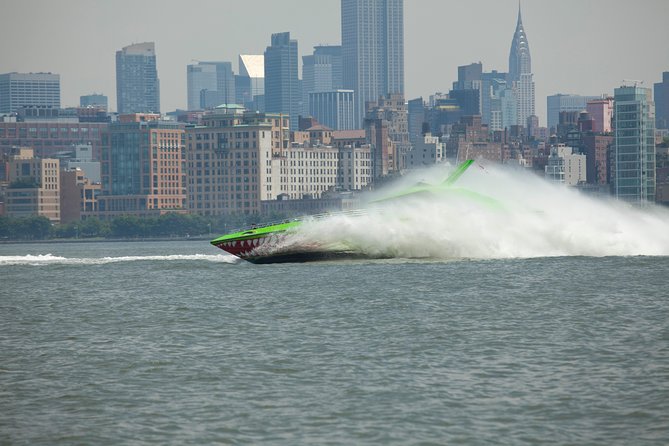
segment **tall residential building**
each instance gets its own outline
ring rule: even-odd
[[[656,114],[656,128],[661,129],[669,129],[669,70],[662,73],[662,82],[654,84],[654,98]]]
[[[597,96],[585,96],[569,94],[556,94],[547,97],[547,125],[549,129],[557,130],[557,128],[559,121],[560,112],[580,112],[586,110],[588,102],[601,98]]]
[[[502,100],[501,102],[502,93],[507,87],[507,73],[499,72],[495,70],[489,72],[483,72],[481,75],[481,85],[480,89],[481,95],[480,99],[481,109],[482,123],[489,125],[491,131],[499,130],[503,130],[502,123]]]
[[[314,51],[312,55],[303,56],[302,78],[303,106],[303,112],[305,115],[309,113],[309,93],[330,92],[343,89],[341,46],[314,46]]]
[[[531,58],[528,39],[522,23],[521,12],[519,6],[516,30],[513,36],[509,58],[509,70],[507,82],[507,88],[513,88],[516,92],[517,103],[515,124],[523,126],[525,125],[529,116],[535,115],[535,86],[531,66]]]
[[[614,184],[613,191],[615,196],[626,201],[639,203],[654,202],[656,185],[655,172],[655,115],[651,89],[635,85],[633,86],[622,86],[614,90]]]
[[[335,130],[351,130],[355,129],[355,111],[354,92],[351,90],[337,90],[333,91],[313,92],[308,95],[308,114],[318,120],[318,122]]]
[[[356,97],[356,125],[360,126],[365,115],[367,102],[375,102],[382,96],[393,94],[404,94],[404,42],[403,19],[403,0],[341,0],[341,6],[343,77],[344,88],[354,90]]]
[[[187,65],[187,88],[188,110],[199,110],[212,108],[225,103],[235,103],[236,99],[235,90],[235,77],[232,70],[232,66],[231,62],[211,62],[201,61],[196,64]]]
[[[107,111],[108,107],[108,99],[106,95],[94,93],[93,94],[85,95],[80,96],[80,107],[92,107],[101,108]]]
[[[160,113],[160,92],[156,64],[155,44],[151,41],[127,46],[116,52],[117,111],[122,114],[129,113]]]
[[[123,214],[146,215],[154,215],[169,211],[186,211],[186,168],[185,137],[183,124],[172,121],[162,121],[158,114],[129,114],[119,116],[119,121],[111,124],[103,139],[101,167],[102,191],[98,201],[98,208],[101,217],[105,218]]]
[[[60,108],[60,75],[49,73],[19,73],[13,72],[0,75],[0,113],[13,113],[22,107],[43,107]]]
[[[296,40],[290,38],[290,32],[276,33],[271,35],[271,45],[267,47],[264,56],[265,84],[265,110],[269,113],[280,113],[286,115],[290,118],[291,130],[297,130],[298,118],[300,114],[301,94],[298,79],[298,45]]]

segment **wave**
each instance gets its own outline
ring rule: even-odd
[[[9,265],[30,265],[34,266],[49,265],[100,265],[112,263],[134,262],[141,261],[202,261],[220,263],[236,263],[239,259],[233,256],[225,254],[215,255],[200,254],[184,255],[161,255],[139,256],[102,257],[98,258],[71,258],[53,255],[49,254],[14,256],[0,256],[0,266]]]

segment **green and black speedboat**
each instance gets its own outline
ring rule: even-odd
[[[218,237],[209,243],[239,258],[256,264],[265,263],[300,262],[346,258],[369,258],[370,256],[344,244],[337,245],[321,243],[316,240],[308,240],[299,237],[299,229],[308,221],[314,221],[334,215],[349,215],[354,216],[366,213],[365,209],[333,214],[322,214],[260,226],[255,226],[239,231]],[[476,195],[478,199],[488,199],[468,190],[453,188],[453,184],[470,166],[475,161],[467,160],[458,166],[454,172],[440,184],[436,185],[421,183],[399,192],[373,201],[377,203],[413,195],[450,191],[457,192],[466,196]]]

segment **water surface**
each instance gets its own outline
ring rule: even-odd
[[[559,257],[495,260],[333,262],[258,266],[234,261],[205,242],[29,244],[0,245],[0,444],[252,444],[668,444],[669,440],[669,308],[667,288],[668,257]]]

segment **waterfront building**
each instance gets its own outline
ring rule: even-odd
[[[17,112],[21,107],[37,107],[60,108],[60,75],[51,73],[19,73],[13,72],[11,73],[0,74],[0,114]]]
[[[366,103],[377,101],[379,97],[390,94],[404,94],[404,51],[403,0],[341,0],[341,26],[343,73],[343,88],[355,91],[356,109],[356,126],[360,128],[366,111]]]
[[[7,216],[16,217],[44,216],[54,223],[60,223],[60,163],[58,159],[48,158],[39,158],[34,156],[34,151],[29,148],[17,148],[8,160],[8,186],[5,192],[5,212]]]
[[[187,92],[188,110],[201,110],[215,107],[225,103],[234,103],[236,99],[235,84],[235,77],[232,70],[232,66],[231,62],[211,62],[201,61],[196,64],[187,65]]]
[[[107,218],[127,214],[143,216],[154,215],[172,211],[182,212],[186,211],[186,170],[185,137],[183,124],[171,121],[160,120],[160,114],[129,114],[119,116],[118,122],[112,123],[103,136],[101,168],[102,192],[98,201],[100,218]]]
[[[429,133],[426,133],[419,142],[414,144],[411,150],[407,152],[404,164],[407,169],[413,169],[425,167],[442,162],[445,155],[445,144],[440,141],[440,138],[433,136]]]
[[[290,32],[276,33],[271,35],[271,45],[266,48],[264,55],[265,83],[265,110],[269,113],[279,113],[287,116],[291,125],[291,130],[296,130],[300,111],[301,96],[298,79],[298,45],[296,40],[290,38]]]
[[[275,206],[263,206],[266,201],[280,200],[319,199],[328,191],[346,187],[362,187],[370,181],[372,168],[369,148],[328,146],[309,140],[310,133],[314,133],[315,139],[324,140],[324,133],[334,133],[325,128],[312,128],[305,132],[304,143],[290,143],[288,117],[278,113],[262,113],[244,110],[241,106],[228,105],[219,107],[203,116],[202,125],[187,128],[188,203],[190,212],[206,215],[242,214],[255,215],[262,213],[264,209],[279,209]]]
[[[308,95],[308,102],[309,108],[308,115],[314,117],[321,123],[335,130],[350,130],[355,129],[355,109],[354,94],[353,90],[336,90],[332,91],[313,92]]]
[[[76,167],[61,170],[60,175],[60,199],[61,223],[67,223],[79,221],[85,216],[90,215],[96,215],[98,211],[98,200],[101,190],[101,184],[92,182],[81,168]]]
[[[203,116],[201,125],[187,129],[188,204],[190,212],[205,215],[244,214],[258,214],[261,210],[260,201],[276,199],[280,191],[274,184],[278,183],[282,173],[279,160],[285,157],[284,153],[289,147],[289,118],[278,113],[263,113],[246,111],[243,107],[235,105],[225,105],[215,109]]]
[[[94,93],[93,94],[85,95],[80,96],[80,107],[84,108],[88,107],[95,108],[100,108],[108,111],[108,99],[106,95]]]
[[[100,159],[101,137],[102,131],[108,127],[108,122],[93,122],[83,121],[77,116],[62,117],[56,114],[51,117],[27,118],[22,121],[18,120],[14,117],[8,117],[0,118],[0,153],[8,154],[13,147],[32,147],[36,158],[52,158],[63,152],[73,152],[73,147],[79,144],[91,144],[94,161]]]
[[[654,98],[656,114],[656,129],[669,129],[669,71],[662,72],[662,82],[654,84]]]
[[[585,183],[587,179],[586,160],[586,155],[579,154],[575,154],[572,147],[567,146],[563,144],[559,144],[551,147],[551,152],[545,167],[545,178],[551,181],[562,183],[571,186],[575,186]]]
[[[588,102],[602,98],[597,96],[587,96],[568,94],[556,94],[547,97],[547,125],[550,131],[556,131],[559,123],[560,112],[580,112],[586,110]]]
[[[654,106],[651,89],[635,85],[629,86],[622,86],[614,90],[614,180],[613,191],[615,196],[620,199],[636,203],[646,203],[655,201],[655,143],[654,139],[655,125]]]
[[[519,4],[517,23],[516,29],[512,41],[509,59],[509,69],[507,81],[507,88],[511,88],[515,90],[517,103],[515,120],[514,125],[519,125],[524,126],[529,116],[535,115],[535,86],[531,66],[531,58],[528,38],[523,25],[521,15],[520,5]],[[511,122],[511,118],[505,117],[504,120]]]
[[[156,66],[155,42],[145,42],[127,46],[116,52],[117,111],[121,114],[134,113],[160,113],[160,96],[159,81]]]

